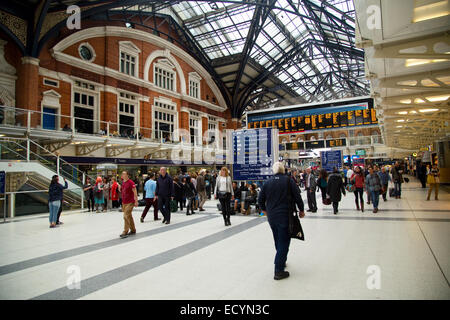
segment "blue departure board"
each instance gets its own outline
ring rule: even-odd
[[[321,152],[321,160],[322,168],[326,170],[328,172],[332,172],[334,167],[336,167],[341,170],[343,167],[343,157],[342,150],[335,150],[331,151]]]
[[[274,161],[272,134],[272,128],[265,128],[263,129],[258,129],[240,130],[232,132],[233,156],[233,179],[239,181],[249,180],[258,181],[269,179],[273,175],[272,168]]]

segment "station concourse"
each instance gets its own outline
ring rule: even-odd
[[[0,244],[0,300],[212,300],[216,301],[315,300],[450,300],[450,70],[449,1],[435,0],[291,0],[258,1],[10,0],[0,5]],[[296,206],[304,234],[303,241],[296,239],[291,215],[292,189],[269,188],[284,179],[300,193],[304,206]],[[275,198],[284,200],[265,208]]]

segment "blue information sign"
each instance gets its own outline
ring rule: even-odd
[[[6,175],[5,171],[0,171],[0,194],[4,194],[5,192]]]
[[[338,167],[337,168],[342,170],[343,166],[342,160],[343,162],[342,150],[332,150],[334,151],[329,151],[321,152],[321,158],[322,168],[328,171],[328,172],[332,172],[334,167]]]
[[[273,175],[272,171],[272,167],[274,160],[272,137],[272,128],[264,128],[260,129],[239,130],[232,133],[233,153],[233,179],[240,181],[248,180],[259,181],[268,179]]]

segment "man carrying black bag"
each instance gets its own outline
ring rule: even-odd
[[[273,170],[274,176],[264,184],[259,195],[258,202],[261,209],[268,218],[268,221],[273,233],[276,251],[275,262],[275,271],[274,280],[280,280],[289,277],[289,272],[285,271],[287,256],[291,238],[289,228],[289,216],[292,215],[292,211],[296,207],[290,201],[295,203],[300,211],[299,215],[302,219],[305,216],[304,211],[304,204],[297,186],[293,180],[289,176],[285,175],[285,169],[282,163],[276,162],[273,166]],[[290,185],[290,194],[286,187]]]

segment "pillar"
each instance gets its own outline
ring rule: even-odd
[[[40,111],[38,90],[39,84],[39,59],[31,57],[22,57],[22,63],[18,69],[18,76],[16,88],[16,107],[18,108],[32,110],[41,112]],[[41,114],[33,114],[31,118],[31,128],[35,127],[41,123]],[[27,120],[26,115],[17,117],[16,122],[20,122],[23,127],[27,124]]]

